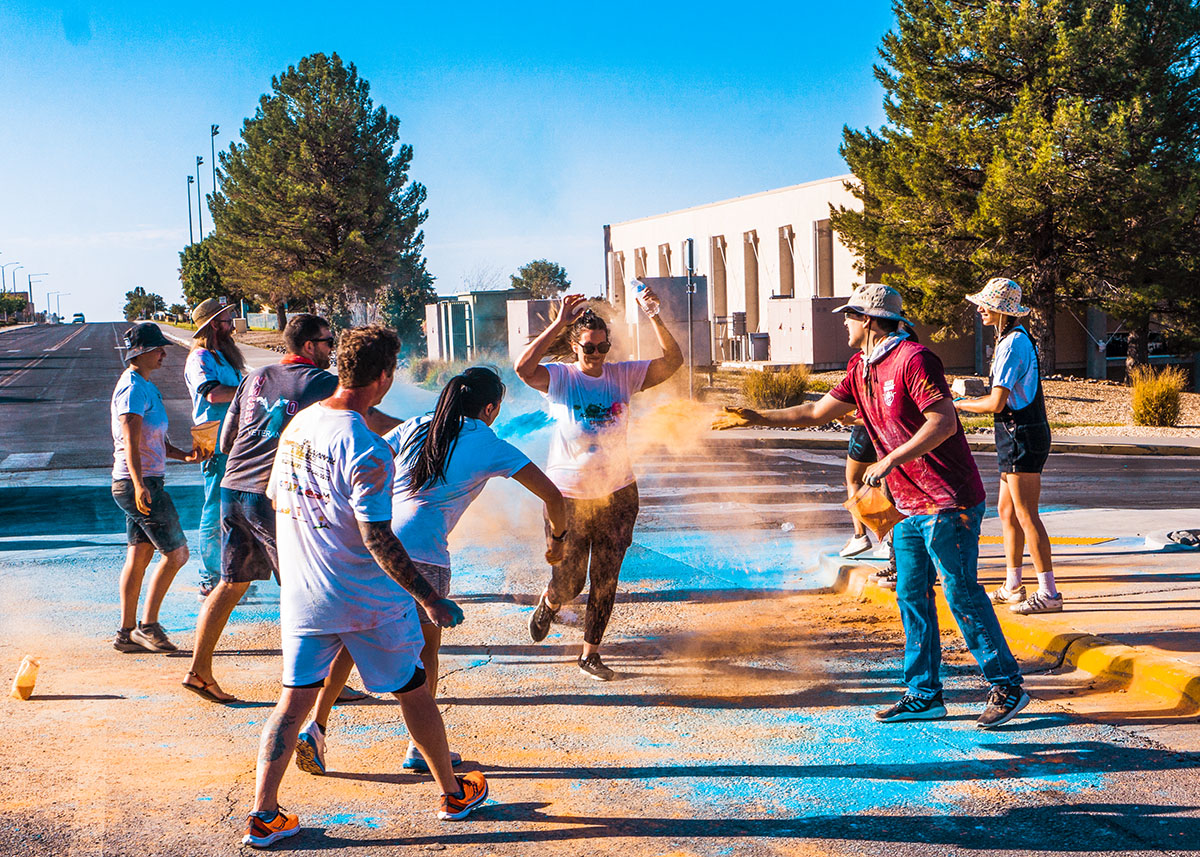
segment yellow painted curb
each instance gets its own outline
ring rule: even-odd
[[[1135,692],[1146,693],[1164,700],[1181,713],[1200,710],[1200,667],[1145,648],[1131,647],[1082,632],[1062,632],[1041,628],[1027,621],[998,611],[997,617],[1012,652],[1024,660],[1035,660],[1050,667],[1066,664],[1095,676],[1102,681]],[[831,589],[882,604],[896,607],[897,600],[894,592],[867,580],[874,568],[838,562],[837,578]],[[958,628],[940,589],[936,594],[939,628]]]

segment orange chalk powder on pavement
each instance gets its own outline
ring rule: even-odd
[[[16,675],[13,681],[10,696],[15,699],[28,700],[31,696],[34,688],[39,667],[39,662],[31,656],[26,655],[23,659]]]

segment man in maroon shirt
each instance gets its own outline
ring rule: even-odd
[[[843,313],[850,346],[860,349],[850,360],[844,380],[817,402],[771,411],[727,408],[714,424],[714,429],[750,425],[804,427],[824,424],[858,409],[880,459],[865,472],[866,483],[878,486],[885,478],[898,509],[908,516],[894,527],[893,543],[898,574],[896,592],[906,638],[904,668],[907,691],[900,701],[875,715],[880,722],[938,719],[946,715],[940,678],[940,642],[933,585],[939,573],[947,601],[968,646],[991,685],[987,705],[975,725],[989,729],[1007,722],[1028,704],[1018,666],[1005,641],[991,603],[976,577],[980,526],[984,513],[985,493],[937,356],[897,329],[903,318],[901,295],[886,285],[868,284],[856,290],[846,304],[833,311]]]

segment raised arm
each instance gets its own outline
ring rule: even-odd
[[[381,436],[385,435],[394,428],[404,422],[382,411],[375,407],[371,407],[366,415],[366,420],[369,428],[375,433]]]
[[[567,527],[566,505],[560,491],[541,469],[531,462],[516,472],[512,477],[544,502],[551,533],[547,535],[546,561],[556,565],[562,559]]]
[[[788,408],[761,411],[745,408],[725,407],[715,420],[712,427],[717,430],[753,426],[778,427],[807,427],[823,425],[855,411],[856,405],[852,402],[844,402],[826,393],[821,399],[814,403],[806,403]]]
[[[662,383],[671,377],[683,364],[683,357],[680,347],[663,321],[660,314],[650,318],[655,336],[663,352],[662,356],[651,361],[642,386],[643,391]],[[647,288],[645,294],[653,300],[658,300],[652,290]]]
[[[564,297],[558,315],[542,333],[532,341],[518,357],[514,365],[515,373],[528,385],[539,392],[547,393],[549,389],[550,377],[549,371],[540,364],[550,347],[559,337],[573,318],[586,306],[586,298],[580,294],[571,294]]]
[[[401,543],[392,530],[390,521],[376,522],[359,521],[358,526],[365,546],[386,574],[408,591],[425,609],[428,616],[440,627],[455,627],[463,621],[463,613],[456,603],[448,599],[440,598],[422,575],[418,572]]]

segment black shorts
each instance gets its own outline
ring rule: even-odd
[[[1018,425],[998,420],[995,424],[995,441],[999,473],[1041,473],[1047,461],[1051,445],[1051,436],[1048,424]]]
[[[273,576],[278,579],[278,562],[275,513],[270,501],[265,494],[221,488],[221,580],[230,583],[245,583],[269,579]]]
[[[848,458],[856,462],[869,464],[874,463],[878,460],[877,454],[866,428],[861,425],[854,425],[851,430],[847,454]]]
[[[127,543],[131,546],[148,543],[164,554],[186,546],[186,538],[182,529],[177,511],[170,496],[165,490],[163,477],[144,477],[143,481],[149,495],[150,513],[145,515],[137,509],[132,479],[114,480],[111,488],[114,501],[125,514],[127,525]]]

